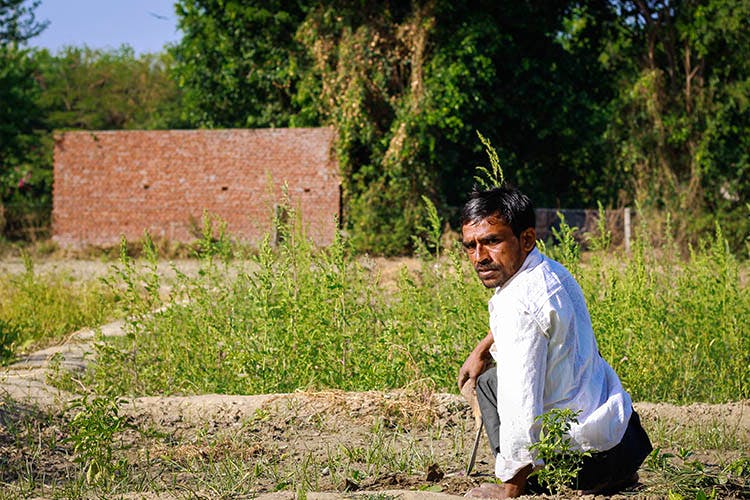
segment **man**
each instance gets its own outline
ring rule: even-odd
[[[474,381],[484,424],[496,460],[494,473],[504,484],[487,484],[468,492],[467,496],[490,498],[511,498],[525,493],[529,474],[543,465],[528,448],[539,439],[540,421],[536,418],[553,408],[569,408],[578,412],[578,423],[572,423],[569,435],[574,448],[591,452],[572,487],[593,493],[615,491],[638,482],[636,472],[652,447],[628,396],[614,371],[599,354],[584,296],[577,282],[563,266],[541,254],[536,247],[535,214],[529,198],[518,190],[506,186],[485,191],[473,191],[462,212],[462,240],[463,246],[482,283],[495,291],[489,302],[490,330],[469,355],[459,372],[458,381],[459,389],[470,379]],[[493,359],[497,367],[488,369]]]

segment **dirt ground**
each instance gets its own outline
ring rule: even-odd
[[[261,498],[266,500],[299,498],[302,484],[308,498],[409,498],[435,500],[457,495],[492,479],[493,459],[483,435],[474,471],[468,476],[464,473],[473,441],[473,420],[468,406],[460,396],[416,388],[402,391],[341,392],[335,391],[261,395],[207,395],[176,397],[142,397],[120,402],[119,412],[129,426],[112,438],[116,457],[123,457],[138,474],[154,478],[150,486],[122,498]],[[59,391],[45,404],[33,406],[7,399],[0,406],[0,463],[2,482],[12,485],[24,476],[13,472],[32,462],[35,475],[54,485],[80,473],[73,452],[65,440],[72,413],[60,405],[69,396]],[[718,405],[696,404],[681,407],[667,404],[636,403],[636,408],[656,446],[676,455],[687,434],[704,432],[695,438],[706,445],[699,448],[693,445],[691,460],[698,461],[705,470],[718,472],[727,464],[747,454],[750,437],[750,401]],[[663,498],[669,486],[659,472],[643,466],[638,486],[611,498]],[[749,492],[743,479],[720,490],[719,498],[746,498]],[[35,422],[22,438],[11,439],[7,430],[27,418]],[[227,468],[236,469],[235,484],[212,476]],[[736,443],[730,446],[707,441],[713,430]],[[51,440],[54,445],[38,447],[33,442]],[[60,494],[42,495],[38,498],[54,498]]]
[[[120,402],[119,411],[128,423],[112,440],[116,458],[125,460],[138,477],[148,477],[148,486],[117,493],[121,498],[261,498],[265,500],[300,497],[315,498],[371,498],[438,499],[460,494],[492,478],[494,460],[490,454],[486,437],[482,436],[474,472],[467,477],[465,470],[474,437],[473,419],[469,407],[459,395],[434,392],[428,387],[416,386],[406,390],[382,392],[306,392],[266,395],[209,395],[174,397],[143,397]],[[58,497],[50,486],[68,481],[80,468],[68,436],[71,411],[65,409],[75,396],[48,385],[53,356],[59,366],[76,372],[90,362],[91,330],[72,335],[65,344],[32,354],[0,372],[0,498],[3,484],[12,491],[31,476],[45,485],[32,492],[39,498]],[[718,474],[725,465],[745,456],[750,468],[750,400],[717,405],[695,404],[684,406],[639,402],[635,405],[653,442],[663,453],[684,454],[679,463],[696,462],[705,472]],[[644,466],[640,472],[640,485],[612,498],[661,498],[670,487],[660,471]],[[74,260],[63,267],[75,276],[90,277],[105,274],[110,263]],[[750,493],[744,479],[738,482],[729,477],[718,488],[719,498],[747,498]],[[103,326],[104,335],[121,335],[121,322]],[[384,266],[383,275],[410,263],[397,260]],[[0,273],[21,269],[19,262],[0,263]],[[217,472],[231,466],[234,472],[223,480]],[[40,270],[59,270],[60,264],[50,263]],[[669,470],[681,479],[680,469]]]
[[[227,498],[261,498],[266,500],[299,497],[291,478],[300,478],[300,469],[309,467],[309,499],[319,492],[321,498],[352,498],[356,493],[371,498],[415,498],[436,499],[459,494],[492,478],[493,462],[483,435],[475,469],[469,477],[464,473],[472,442],[472,421],[469,409],[459,395],[424,392],[328,392],[241,396],[223,395],[137,398],[121,404],[121,413],[133,427],[116,435],[116,446],[131,464],[149,464],[150,474],[160,476],[151,493],[141,491],[125,498],[212,498],[219,486],[197,489],[211,480],[201,476],[213,473],[207,464],[240,463],[246,480],[239,495],[220,493]],[[0,453],[5,470],[2,474],[5,484],[21,479],[8,474],[17,464],[32,457],[36,475],[53,483],[67,479],[77,470],[71,452],[63,444],[66,417],[53,411],[36,414],[29,406],[13,406],[6,401],[0,408]],[[696,404],[685,406],[641,403],[636,406],[650,434],[661,425],[676,436],[688,428],[725,426],[734,430],[745,448],[750,441],[750,402],[717,405]],[[25,416],[35,417],[40,440],[58,435],[58,445],[34,450],[28,436],[13,443],[3,431]],[[659,475],[645,467],[640,472],[640,485],[612,498],[663,498]],[[692,459],[700,461],[706,469],[718,468],[741,455],[741,450],[696,450]],[[721,490],[720,498],[746,498],[748,491],[735,488]],[[260,464],[273,465],[277,474],[250,474]],[[414,466],[398,471],[400,461],[409,461]],[[382,463],[377,464],[377,453],[383,456]],[[668,438],[651,435],[662,442]]]
[[[433,463],[414,473],[382,473],[365,478],[361,483],[328,481],[325,470],[321,471],[318,491],[335,491],[431,490],[458,496],[491,478],[494,462],[483,434],[474,471],[467,477],[464,471],[473,442],[472,419],[468,407],[459,395],[415,391],[355,392],[330,392],[245,396],[212,395],[178,398],[137,398],[127,412],[142,425],[151,425],[185,443],[201,442],[197,434],[220,436],[251,435],[255,454],[272,449],[293,467],[312,455],[322,464],[333,449],[366,450],[373,447],[373,440],[381,440],[391,446],[395,455],[401,450],[432,457]],[[750,442],[750,401],[719,405],[693,404],[688,406],[642,403],[635,405],[647,429],[662,427],[673,434],[689,429],[724,427],[746,445]],[[712,468],[739,457],[738,451],[695,449],[691,458]],[[651,472],[641,470],[641,485],[618,497],[651,497],[647,487],[657,480]],[[273,491],[278,485],[272,480],[259,480],[255,487],[258,494]],[[205,450],[186,443],[185,453],[206,453],[210,446],[204,441]],[[742,493],[726,491],[725,498],[741,497]]]

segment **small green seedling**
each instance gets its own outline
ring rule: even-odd
[[[530,475],[538,477],[539,484],[555,493],[559,493],[569,488],[574,484],[583,462],[583,458],[590,455],[590,453],[576,450],[571,446],[571,440],[568,434],[572,422],[577,424],[577,416],[580,412],[565,408],[566,409],[555,408],[539,416],[536,420],[541,420],[541,428],[539,441],[530,446],[529,450],[545,462],[544,467],[535,471]]]

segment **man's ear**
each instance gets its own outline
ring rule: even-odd
[[[536,235],[535,228],[530,227],[521,232],[520,239],[521,247],[523,251],[527,253],[532,251],[536,244]]]

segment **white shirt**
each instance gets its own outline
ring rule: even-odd
[[[495,471],[498,478],[506,482],[529,463],[539,467],[543,462],[527,450],[539,438],[540,422],[535,418],[553,408],[569,408],[580,412],[577,424],[572,424],[570,432],[573,447],[580,450],[605,451],[617,445],[624,435],[632,410],[632,403],[615,372],[600,356],[582,290],[570,273],[560,264],[534,249],[517,272],[502,287],[498,287],[489,302],[490,326],[495,341],[490,350],[497,365],[498,383],[498,408],[500,423],[500,451],[496,459]]]

